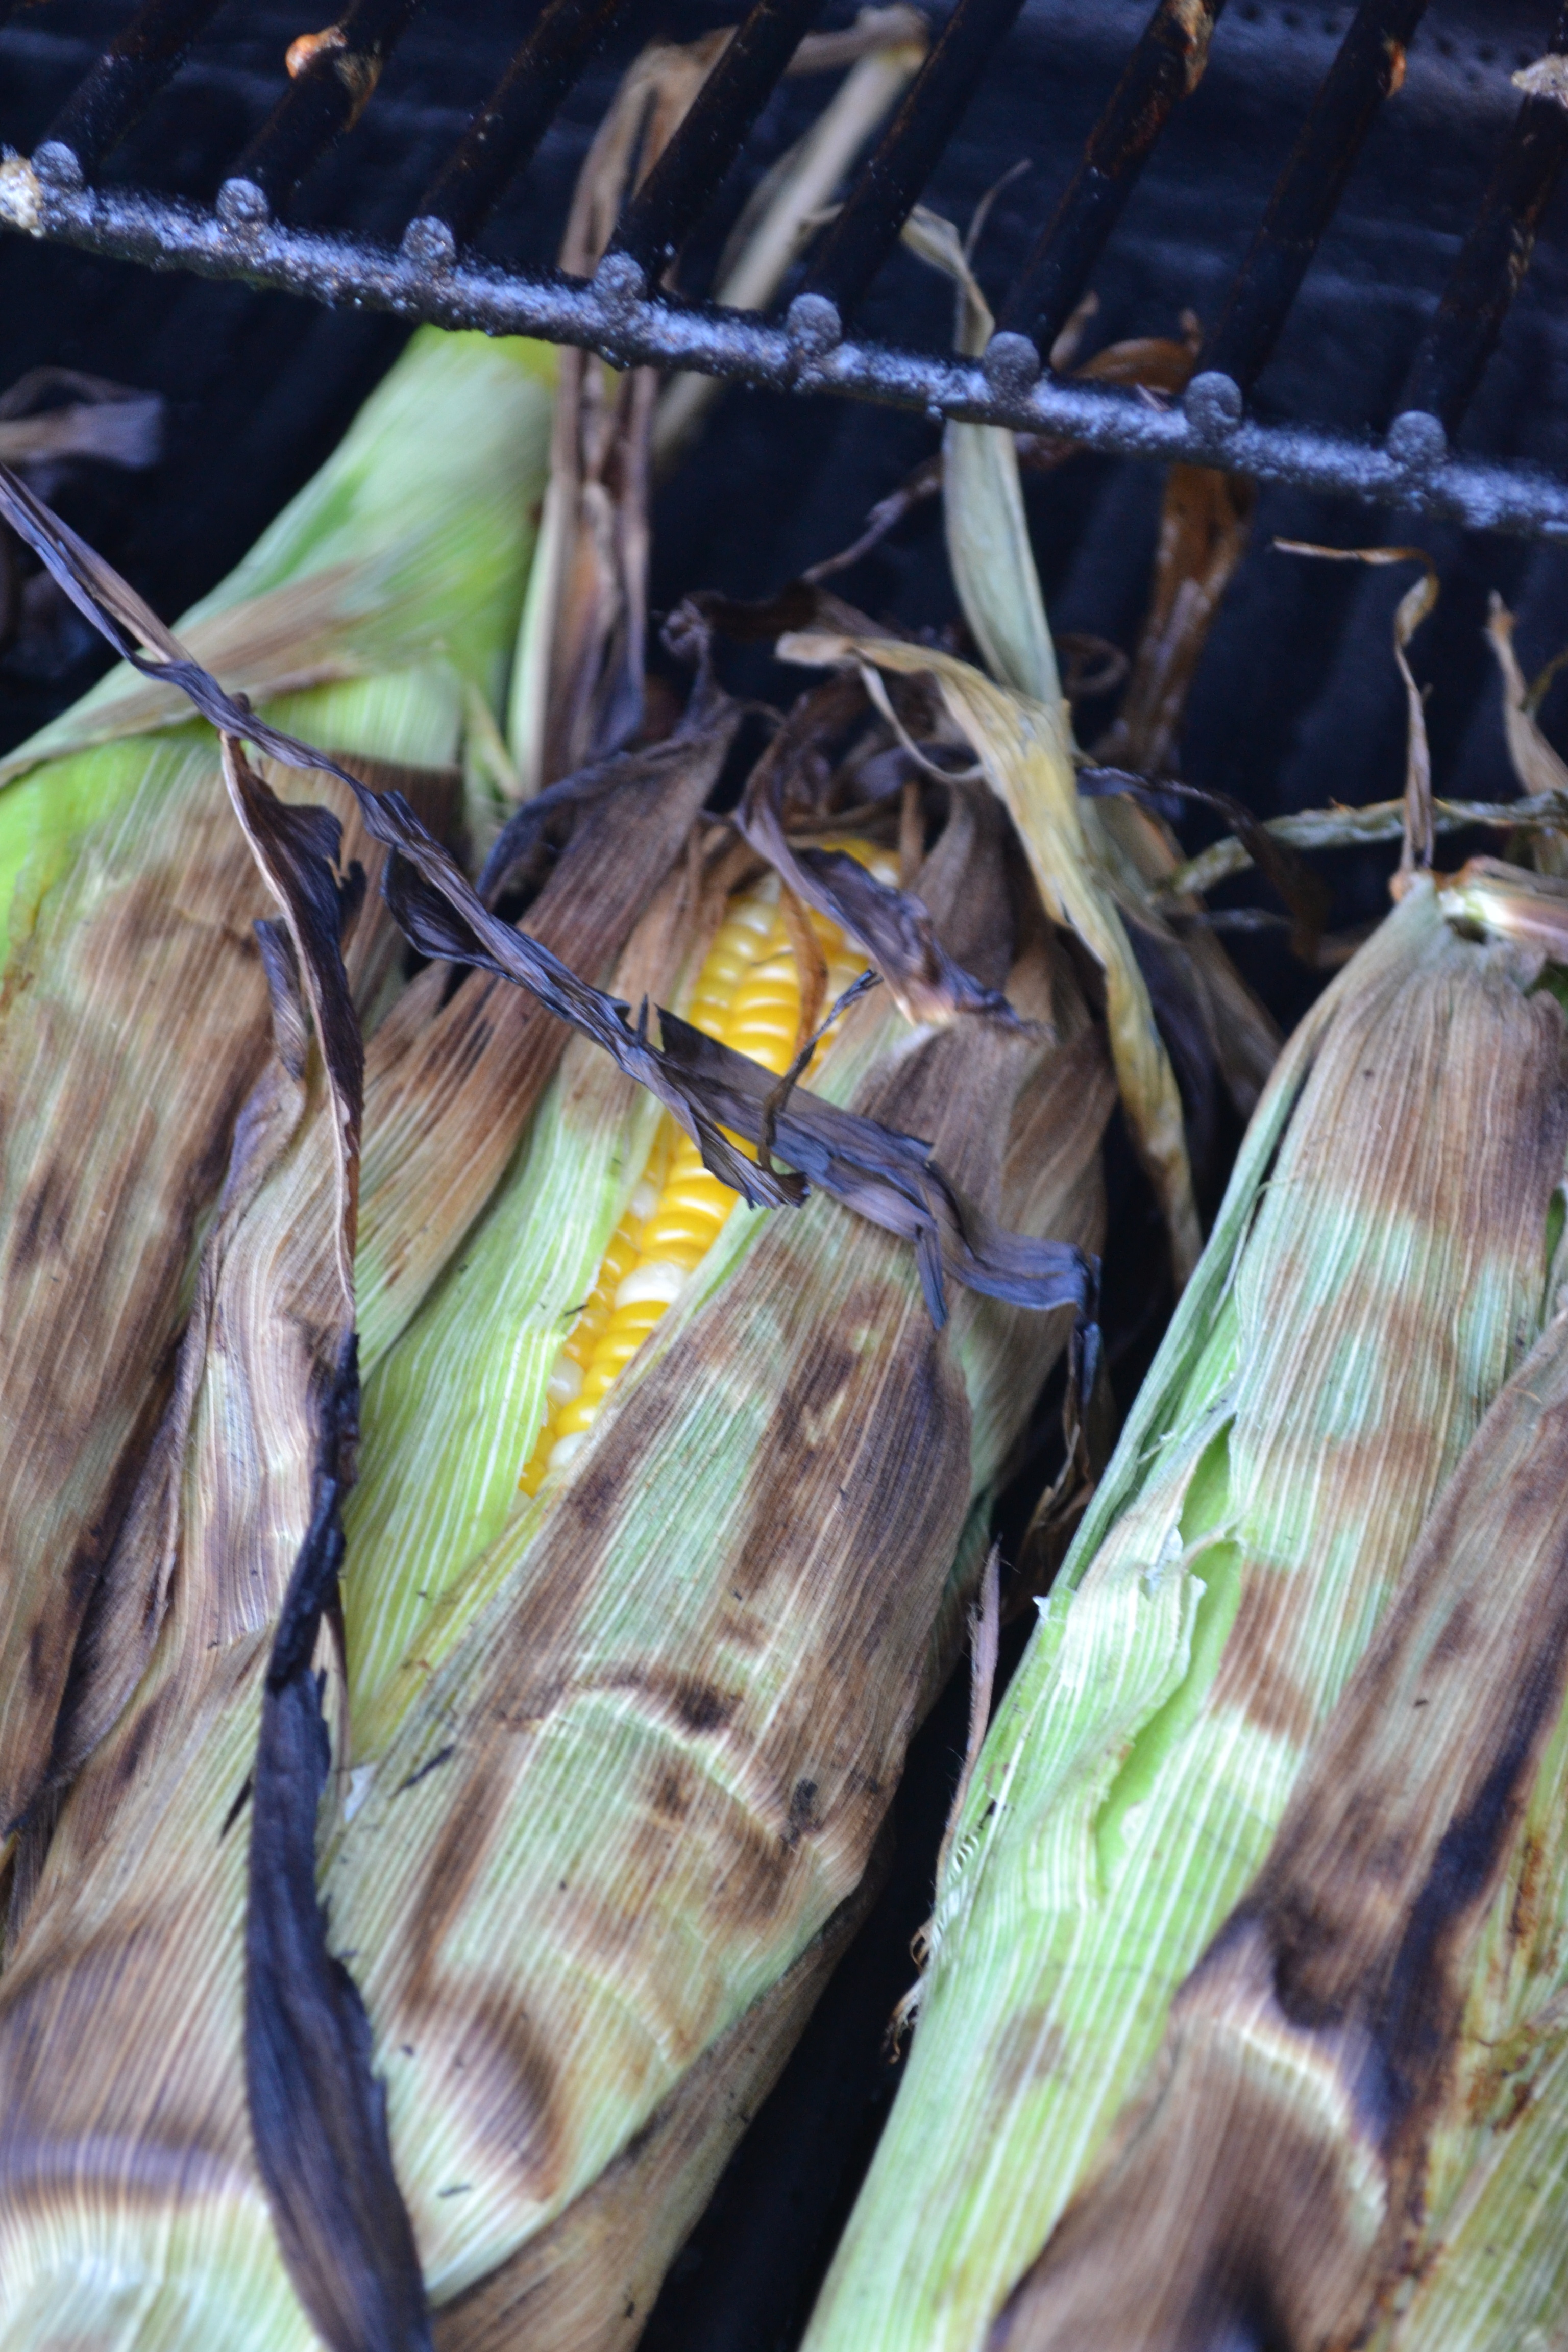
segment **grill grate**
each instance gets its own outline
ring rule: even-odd
[[[1517,464],[1453,455],[1449,446],[1490,358],[1568,149],[1568,107],[1552,95],[1526,95],[1409,373],[1405,401],[1385,433],[1359,436],[1258,419],[1247,407],[1384,99],[1395,88],[1426,0],[1360,0],[1179,406],[1056,378],[1045,358],[1085,289],[1147,158],[1174,110],[1200,79],[1226,0],[1160,0],[1087,144],[1080,163],[1000,310],[998,331],[980,362],[854,337],[852,320],[1017,13],[1021,0],[960,0],[894,119],[816,247],[782,320],[685,299],[661,289],[658,278],[706,211],[820,7],[822,0],[756,0],[664,156],[632,202],[594,279],[503,267],[474,254],[470,243],[605,38],[626,31],[638,0],[548,0],[499,83],[429,186],[397,244],[289,222],[293,193],[331,144],[357,121],[418,0],[355,0],[337,27],[301,59],[261,130],[234,162],[210,209],[146,188],[104,184],[101,167],[178,71],[219,0],[148,0],[80,83],[27,159],[7,149],[0,168],[0,224],[113,257],[276,288],[327,303],[584,345],[621,364],[652,362],[798,393],[829,393],[1075,439],[1110,454],[1214,464],[1262,479],[1447,516],[1471,527],[1568,540],[1568,482]],[[1568,0],[1558,0],[1549,51],[1568,56]]]

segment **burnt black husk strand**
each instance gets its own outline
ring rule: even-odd
[[[274,1642],[264,1693],[252,1791],[246,1938],[246,2078],[253,2142],[284,2258],[310,2320],[332,2352],[430,2352],[429,2325],[413,2232],[393,2168],[384,2087],[373,2072],[370,2024],[348,1969],[331,1954],[315,1879],[317,1818],[331,1757],[312,1657],[324,1611],[335,1594],[343,1546],[340,1515],[358,1429],[357,1352],[350,1333],[323,1412],[310,1526],[298,1557]]]

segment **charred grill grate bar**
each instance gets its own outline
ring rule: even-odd
[[[638,291],[658,278],[710,201],[821,6],[823,0],[757,0],[717,61],[685,119],[630,205],[606,256],[607,283]]]
[[[1384,436],[1361,437],[1249,418],[1246,399],[1274,347],[1381,101],[1396,85],[1426,0],[1363,0],[1309,114],[1180,407],[1058,380],[1042,362],[1086,286],[1145,161],[1175,107],[1200,79],[1225,0],[1159,0],[1065,193],[1001,310],[999,330],[980,363],[846,337],[845,323],[884,261],[1018,9],[1019,0],[960,0],[905,100],[817,247],[784,321],[664,294],[657,278],[706,210],[820,6],[820,0],[756,0],[659,164],[632,200],[594,283],[482,261],[464,248],[531,155],[571,86],[637,0],[550,0],[405,228],[401,246],[286,223],[291,193],[335,139],[353,127],[418,0],[356,0],[331,34],[290,53],[291,81],[208,210],[146,190],[92,184],[104,161],[179,68],[216,0],[148,0],[59,112],[30,160],[7,151],[0,166],[0,225],[147,266],[247,280],[324,302],[584,345],[619,363],[676,366],[782,391],[829,393],[1074,438],[1110,454],[1203,462],[1268,480],[1445,515],[1474,528],[1568,539],[1568,483],[1516,465],[1452,457],[1447,444],[1479,382],[1529,260],[1538,223],[1568,152],[1568,110],[1555,94],[1528,94],[1410,373],[1405,404]],[[1568,52],[1568,0],[1560,0],[1552,50]]]
[[[1406,46],[1426,9],[1426,0],[1363,0],[1270,199],[1268,208],[1201,356],[1202,369],[1231,379],[1243,396],[1249,394],[1279,338],[1312,256],[1335,211],[1380,103],[1403,79]]]
[[[803,289],[807,300],[833,307],[816,311],[812,331],[819,341],[824,329],[847,318],[896,245],[902,227],[938,163],[994,52],[1017,16],[1021,0],[960,0],[888,131],[827,235]]]
[[[1526,96],[1477,218],[1412,366],[1401,425],[1409,417],[1436,419],[1445,436],[1453,435],[1476,392],[1497,343],[1508,310],[1529,263],[1540,221],[1568,156],[1568,108],[1555,96]],[[1568,0],[1559,0],[1549,56],[1568,57]]]
[[[217,193],[218,215],[229,223],[262,219],[281,212],[300,181],[341,133],[352,127],[373,93],[387,57],[415,11],[418,0],[355,0],[342,20],[304,56],[305,44],[296,43],[289,53],[290,87]]]
[[[624,0],[551,0],[494,90],[431,185],[404,236],[405,250],[428,259],[449,258],[480,229],[510,181],[527,166],[565,96],[625,10]]]

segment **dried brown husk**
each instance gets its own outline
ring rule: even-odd
[[[1165,479],[1152,599],[1116,720],[1095,747],[1095,759],[1146,777],[1163,776],[1173,764],[1188,695],[1217,609],[1247,545],[1256,498],[1253,485],[1210,468],[1173,466]],[[1129,797],[1110,797],[1100,803],[1099,822],[1119,852],[1121,873],[1135,886],[1128,902],[1145,970],[1163,1020],[1173,1020],[1171,988],[1160,986],[1157,966],[1174,967],[1183,993],[1202,1034],[1206,1057],[1218,1071],[1239,1118],[1249,1118],[1279,1049],[1279,1031],[1217,940],[1199,926],[1178,929],[1165,919],[1167,913],[1199,915],[1198,904],[1153,898],[1182,861],[1181,846],[1167,824]],[[1184,383],[1191,353],[1175,374]]]
[[[511,733],[519,793],[525,798],[628,741],[642,723],[647,605],[650,438],[661,373],[656,368],[616,369],[589,352],[568,347],[560,361],[550,480],[513,682]],[[658,40],[641,53],[624,78],[579,174],[560,255],[563,271],[591,278],[613,234],[623,203],[652,169],[731,37],[728,27],[683,47]]]
[[[932,678],[949,719],[972,748],[992,791],[1007,810],[1026,851],[1041,899],[1054,919],[1077,933],[1105,975],[1108,1027],[1123,1107],[1138,1150],[1167,1222],[1177,1281],[1184,1281],[1201,1248],[1179,1099],[1172,1069],[1120,911],[1100,869],[1089,855],[1060,708],[1002,688],[952,656],[885,637],[802,635],[781,638],[781,656],[812,664],[853,663],[869,686],[879,671]]]
[[[1125,798],[1112,797],[1086,805],[1079,817],[1084,845],[1111,893],[1167,1046],[1185,1063],[1188,1146],[1207,1179],[1215,1174],[1205,1108],[1216,1068],[1241,1116],[1249,1116],[1279,1049],[1278,1032],[1215,939],[1178,932],[1151,887],[1180,861],[1180,849],[1168,827]],[[966,619],[992,678],[1053,711],[1062,709],[1061,730],[1069,756],[1076,757],[1025,516],[1019,472],[1022,446],[1001,428],[950,423],[943,435],[942,479],[949,559]],[[1168,478],[1152,602],[1128,688],[1129,727],[1117,758],[1146,775],[1170,753],[1217,602],[1247,544],[1247,495],[1206,469],[1181,468]],[[952,278],[957,289],[956,341],[965,352],[982,351],[992,331],[992,318],[952,225],[919,209],[905,234],[923,257]],[[1184,341],[1142,339],[1109,346],[1077,372],[1087,377],[1173,389],[1185,383],[1196,350],[1194,320]],[[1162,1122],[1145,1104],[1131,1113],[1170,1223],[1178,1280],[1189,1260],[1189,1174],[1155,1139]]]
[[[798,830],[807,830],[814,813],[826,816],[820,788],[832,781],[820,746],[843,728],[846,682],[833,680],[801,696],[749,777],[734,822],[742,835],[781,877],[790,904],[814,907],[859,946],[911,1024],[946,1022],[966,1012],[1010,1021],[1015,1017],[1002,991],[984,987],[944,950],[925,907],[912,894],[880,883],[854,860],[830,845],[792,842],[786,814]],[[869,714],[870,703],[851,687],[849,701],[857,715]],[[808,954],[813,935],[803,919],[796,927]],[[816,1023],[808,1013],[802,1024],[808,1031]]]

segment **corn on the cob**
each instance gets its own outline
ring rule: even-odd
[[[1480,1425],[1425,1528],[1385,1622],[1313,1746],[1262,1870],[1177,1995],[1161,2052],[1121,2117],[1104,2156],[1008,2305],[992,2339],[1009,2352],[1113,2344],[1143,2352],[1247,2334],[1261,2314],[1278,2341],[1407,2347],[1545,2343],[1561,2336],[1563,2177],[1549,2162],[1563,2128],[1552,2075],[1562,2041],[1568,1701],[1568,1327],[1560,1232],[1547,1235],[1548,1326]],[[1479,860],[1440,894],[1458,921],[1528,948],[1523,972],[1568,953],[1568,889]]]
[[[1543,1250],[1568,1133],[1563,1018],[1549,992],[1528,992],[1507,951],[1454,934],[1430,882],[1420,878],[1289,1045],[1256,1117],[1215,1233],[981,1759],[935,1913],[932,1965],[908,2077],[807,2337],[810,2347],[976,2347],[1100,2153],[1118,2112],[1156,2051],[1175,1989],[1260,1864],[1319,1725],[1370,1639],[1419,1531],[1479,1420],[1541,1325]]]
[[[353,1693],[356,1765],[374,1770],[331,1856],[323,1886],[336,1931],[353,1948],[387,2074],[395,2150],[436,2303],[474,2284],[571,2210],[712,2042],[765,1993],[859,1880],[900,1753],[971,1493],[990,1484],[1056,1337],[991,1304],[956,1306],[951,1341],[924,1324],[909,1267],[820,1202],[782,1226],[732,1210],[721,1241],[612,1390],[584,1444],[483,1555],[426,1584],[427,1559],[351,1549],[349,1607],[369,1623],[416,1574],[429,1597],[373,1705]],[[1013,1181],[1056,1232],[1076,1229],[1104,1077],[1071,1110],[1064,1160],[1040,1151],[1040,1044],[1021,1036],[944,1033],[899,1047],[896,1022],[873,1003],[851,1017],[819,1077],[963,1153],[972,1188],[997,1196],[1007,1103],[1018,1102]],[[973,862],[956,840],[935,852],[921,890],[945,918],[984,926]],[[442,1475],[383,1455],[381,1480]],[[368,1446],[361,1509],[374,1511],[378,1475]],[[508,2155],[484,2116],[505,2112]],[[506,1924],[528,1921],[521,1949]]]
[[[72,1646],[105,1567],[140,1453],[156,1421],[187,1282],[192,1236],[212,1204],[236,1112],[266,1057],[266,992],[250,925],[269,905],[225,804],[216,747],[175,689],[119,671],[0,769],[0,928],[5,941],[0,1017],[0,1100],[5,1109],[0,1313],[7,1336],[0,1387],[5,1450],[0,1518],[0,1853],[47,1777]],[[256,698],[357,755],[441,771],[458,751],[468,698],[497,693],[519,609],[544,453],[551,362],[530,347],[420,336],[322,472],[194,618],[192,637]],[[362,998],[374,999],[390,942],[384,916],[367,908],[357,938]],[[347,845],[377,866],[355,821]]]
[[[199,1748],[205,1735],[220,1757],[232,1738],[235,1719],[252,1716],[261,1658],[243,1609],[238,1621],[215,1635],[217,1659],[193,1654],[194,1625],[188,1612],[176,1610],[163,1621],[157,1657],[137,1702],[102,1744],[68,1801],[26,1923],[16,1964],[0,1990],[0,2041],[8,2002],[20,2036],[3,2054],[19,2082],[10,2136],[12,2178],[18,2188],[5,2278],[29,2326],[48,2328],[51,2310],[68,2281],[79,2287],[75,2256],[111,2225],[111,2218],[149,2168],[158,2174],[164,2151],[180,2147],[190,2120],[180,2093],[189,2094],[192,2069],[211,2083],[211,2056],[233,2021],[215,1997],[207,2034],[132,2057],[130,2040],[122,2032],[116,2045],[127,2054],[107,2071],[86,2053],[60,2048],[57,2063],[72,2065],[75,2108],[68,2095],[62,2102],[65,2114],[80,2128],[80,2101],[113,2120],[89,2167],[79,2208],[39,2224],[38,2192],[52,2166],[71,2162],[38,2104],[35,2028],[47,2019],[59,2022],[89,1987],[106,2015],[121,2004],[133,2016],[138,2003],[149,1998],[148,1969],[157,1976],[157,1990],[168,1972],[157,1966],[174,1932],[184,1931],[185,1966],[221,1958],[232,1970],[232,1922],[222,1901],[212,1901],[213,1881],[224,1875],[224,1857],[215,1854],[204,1835],[192,1840],[183,1817],[206,1799],[207,1784],[192,1780],[193,1747]],[[926,1050],[893,1055],[881,1078],[879,1108],[902,1108],[927,1118],[940,1105],[942,1118],[930,1119],[939,1136],[949,1124],[958,1151],[958,1173],[977,1201],[977,1234],[984,1227],[990,1202],[1013,1194],[1021,1207],[1037,1207],[1037,1195],[1064,1202],[1068,1221],[1094,1214],[1093,1151],[1107,1101],[1097,1041],[1085,1027],[1065,971],[1051,983],[1051,959],[1045,941],[1035,941],[1019,966],[1019,984],[1028,1009],[1046,1016],[1047,1026],[1033,1032],[997,1024],[976,1037],[942,1033],[926,1041]],[[909,1353],[912,1319],[922,1336],[914,1351],[925,1362],[911,1396],[900,1394],[899,1425],[878,1433],[878,1444],[898,1455],[910,1406],[918,1407],[935,1439],[936,1466],[929,1496],[901,1495],[894,1499],[915,1535],[915,1557],[932,1570],[950,1559],[972,1482],[986,1484],[994,1475],[1010,1428],[1023,1410],[1031,1386],[1026,1368],[1049,1360],[1060,1330],[980,1297],[965,1300],[949,1335],[937,1342],[919,1318],[911,1274],[889,1294],[900,1301],[898,1326],[890,1336],[857,1319],[848,1334],[848,1363],[834,1377],[839,1388],[858,1374],[875,1396],[896,1368],[886,1360],[889,1351]],[[273,1559],[282,1543],[300,1535],[298,1484],[291,1510],[268,1512],[268,1498],[247,1486],[245,1459],[225,1458],[227,1486],[193,1477],[203,1431],[223,1427],[225,1414],[209,1410],[233,1374],[217,1342],[226,1319],[216,1314],[188,1337],[179,1410],[162,1459],[149,1466],[157,1507],[136,1516],[138,1536],[168,1554],[150,1590],[180,1590],[184,1558],[199,1561],[204,1548],[224,1540],[224,1524],[237,1480],[247,1510],[260,1509],[247,1522],[253,1531],[248,1540]],[[252,1319],[280,1276],[288,1286],[290,1264],[332,1264],[342,1287],[346,1260],[330,1244],[340,1218],[352,1213],[353,1150],[333,1148],[328,1163],[336,1171],[328,1189],[349,1204],[331,1217],[310,1210],[323,1196],[324,1167],[290,1145],[269,1164],[260,1192],[238,1178],[230,1192],[232,1216],[210,1246],[207,1264],[217,1279],[234,1238],[234,1221],[253,1210],[256,1245],[244,1274]],[[350,2307],[379,2294],[377,2264],[366,2266],[362,2231],[350,2231],[361,2261],[357,2273],[339,2279],[330,2235],[314,2208],[296,2192],[300,2187],[286,2160],[277,2171],[278,2120],[252,2104],[262,2156],[268,2161],[268,2179],[310,2310],[333,2342],[355,2341]],[[1004,951],[1008,926],[993,818],[958,795],[947,831],[932,861],[931,896],[954,918],[959,899],[980,956],[993,961]],[[151,2299],[165,2314],[176,2336],[204,2295],[203,2281],[184,2275],[181,2257],[191,2248],[143,2197],[130,2222],[118,2212],[121,2286],[145,2309]],[[251,2260],[259,2242],[253,2227],[256,2183],[245,2179],[232,2096],[217,2087],[203,2140],[212,2157],[218,2185],[207,2218],[214,2226],[194,2252],[199,2270],[226,2241]],[[907,1734],[909,1705],[920,1695],[933,1625],[942,1618],[950,1598],[941,1571],[918,1584],[913,1613],[879,1628],[903,1660],[904,1705],[893,1690],[884,1710],[883,1731],[895,1752]],[[1021,1118],[1009,1117],[1019,1087],[1044,1055],[1060,1055],[1062,1067],[1080,1080],[1075,1121],[1056,1134],[1053,1150],[1040,1150],[1037,1105],[1023,1106]],[[156,1824],[157,1837],[143,1837],[143,1852],[156,1843],[171,1852],[164,1901],[151,1922],[127,1879],[125,1848],[114,1837],[114,1815],[137,1814],[136,1828]],[[463,1636],[488,1597],[494,1559],[480,1558],[466,1579],[466,1591],[444,1595],[420,1629],[419,1648],[438,1654],[443,1631],[447,1645]],[[207,1706],[196,1706],[178,1759],[180,1772],[173,1782],[166,1769],[167,1740],[159,1735],[159,1699],[173,1683],[190,1683]],[[858,1826],[863,1835],[885,1803],[885,1788],[852,1774],[845,1828],[855,1866],[846,1894],[862,1874],[867,1848],[854,1853]],[[838,1508],[852,1521],[879,1498],[874,1493],[877,1446],[858,1439],[847,1487],[842,1487]],[[765,1257],[765,1248],[748,1253],[746,1234],[703,1265],[703,1287],[709,1299],[744,1292],[744,1283],[728,1284],[725,1276]],[[841,1040],[842,1083],[868,1078],[875,1097],[879,1057],[878,1030]],[[344,2205],[345,2221],[353,2211],[353,2183],[321,2170],[317,2136],[309,2130],[299,2150],[303,2180],[316,2160],[316,2177],[327,2202]],[[796,1342],[816,1366],[819,1353],[809,1326],[809,1285],[786,1281],[783,1286],[786,1320],[792,1319]],[[277,2281],[258,2281],[254,2316],[265,2340],[278,2342],[287,2298]],[[645,1363],[628,1388],[645,1397],[699,1309],[699,1301],[682,1301],[681,1333],[662,1332],[651,1377]],[[815,1413],[790,1436],[810,1459],[824,1450],[841,1399],[823,1395],[826,1424]],[[252,1938],[289,1975],[289,1935],[251,1905]],[[542,1514],[542,1528],[549,1528],[552,1505],[575,1493],[581,1504],[584,1478],[568,1465],[553,1499],[549,1492],[518,1514],[519,1528]],[[617,1395],[584,1458],[590,1474],[607,1435],[626,1443],[626,1398]],[[237,803],[258,810],[247,819],[253,842],[273,841],[258,798],[261,787],[236,781]],[[321,1355],[340,1308],[327,1315],[327,1328],[298,1307],[290,1310],[305,1346]],[[303,1402],[303,1424],[320,1420],[320,1381],[304,1381],[283,1403],[298,1411]],[[264,1612],[277,1606],[277,1581],[259,1563],[255,1570],[257,1590],[245,1598]],[[878,1544],[889,1572],[904,1564],[898,1530],[877,1526]],[[790,1843],[802,1841],[810,1826],[800,1780],[794,1781]],[[102,1851],[85,1874],[69,1864],[80,1859],[79,1837],[108,1830]],[[1016,1285],[1023,1278],[1021,1258],[1005,1254],[986,1280]],[[322,921],[321,890],[295,877],[287,890],[302,891],[311,921]],[[396,1747],[380,1760],[367,1819],[385,1792]],[[724,1436],[732,1453],[754,1423],[754,1412],[724,1423]],[[788,1110],[781,1115],[781,1135],[797,1133],[807,1142],[814,1129]],[[242,1131],[244,1153],[256,1149],[264,1119],[254,1118]],[[825,1596],[831,1606],[865,1605],[858,1590]],[[1077,1033],[1065,1046],[1050,1023],[1054,1013]],[[804,1532],[808,1552],[825,1538],[809,1516]],[[1002,1155],[1010,1131],[1021,1156],[1004,1169]],[[263,1779],[258,1775],[256,1804],[258,1839],[262,1830]],[[286,1071],[300,1061],[299,1041],[283,1054]],[[765,1969],[760,1992],[777,1983],[779,1964]],[[271,1780],[265,1785],[270,1820],[279,1790]],[[417,1683],[402,1698],[403,1714],[422,1696]],[[825,1530],[853,1547],[854,1528]],[[288,1677],[303,1675],[309,1654],[300,1652]],[[253,2102],[256,2052],[270,2045],[252,2032]],[[486,935],[500,950],[503,927],[491,924]],[[264,1385],[264,1366],[247,1367],[251,1382]],[[985,1263],[972,1251],[966,1262],[979,1276]],[[856,1508],[845,1509],[844,1495],[861,1488]],[[966,1391],[980,1412],[973,1433]],[[301,1547],[295,1576],[309,1563],[309,1547]],[[71,2325],[86,2324],[79,2294]],[[777,1958],[786,1964],[799,1950],[788,1944]],[[317,1977],[329,1990],[335,1980],[329,1970]],[[808,1899],[814,1873],[808,1870],[802,1891]],[[298,755],[279,739],[272,739],[287,757]],[[305,1896],[309,1919],[315,1919],[313,1898]],[[423,1727],[416,1718],[406,1727],[418,1738]],[[463,903],[463,891],[454,881],[455,905]],[[338,1121],[321,1121],[335,1138]],[[284,1692],[305,1685],[285,1678]],[[341,2333],[343,2313],[348,2312],[350,2333]],[[784,1494],[791,1495],[787,1472],[781,1478]],[[531,969],[526,958],[511,959],[522,970]],[[129,1930],[133,1951],[127,1957],[124,1937]],[[990,1110],[998,1116],[977,1119],[976,1112]],[[866,1307],[848,1302],[858,1318]],[[236,1414],[227,1415],[231,1429],[238,1429]],[[730,1096],[744,1110],[746,1098]]]

